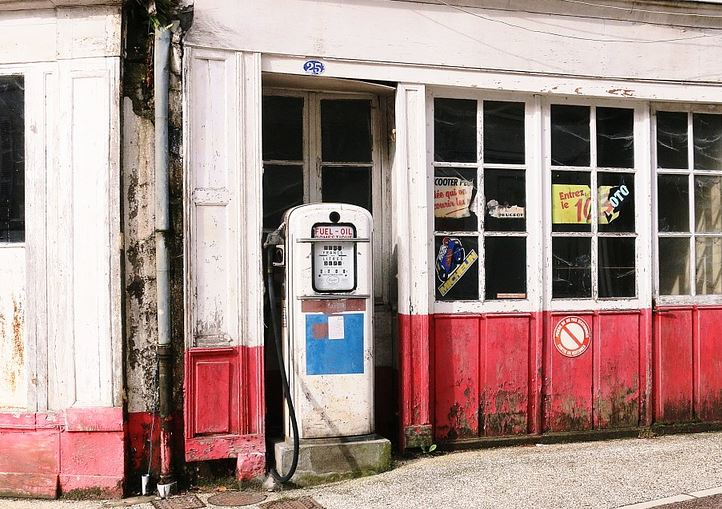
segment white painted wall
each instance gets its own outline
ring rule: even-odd
[[[25,300],[19,304],[24,311],[23,330],[27,387],[23,398],[0,391],[0,407],[21,406],[30,411],[56,410],[74,406],[116,406],[122,404],[122,360],[120,271],[119,136],[120,8],[105,6],[97,8],[78,8],[34,11],[0,12],[0,74],[21,74],[25,76],[26,126],[26,241],[23,247],[0,249],[9,253],[17,251],[13,263],[2,266],[24,280],[0,286],[0,303],[7,303],[24,290]]]

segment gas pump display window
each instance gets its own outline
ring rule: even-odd
[[[325,239],[312,243],[312,250],[313,289],[317,292],[349,292],[356,289],[356,243],[352,241],[347,242],[342,239],[354,239],[356,235],[355,227],[351,224],[338,224],[320,223],[314,225],[312,229],[312,239]]]

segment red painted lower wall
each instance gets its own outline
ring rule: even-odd
[[[403,447],[408,445],[409,437],[430,428],[436,441],[449,441],[470,438],[638,427],[660,422],[722,421],[722,349],[719,338],[722,331],[722,307],[686,306],[651,310],[519,313],[499,314],[399,315],[400,387],[400,405]],[[553,344],[553,331],[559,321],[567,315],[580,316],[588,323],[592,338],[590,348],[579,357],[571,358],[561,355]]]
[[[122,408],[83,408],[48,414],[0,414],[0,495],[51,498],[81,490],[88,497],[120,497],[123,493],[125,473],[125,453],[123,415]]]

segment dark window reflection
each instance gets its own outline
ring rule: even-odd
[[[435,236],[435,293],[437,300],[478,300],[479,296],[478,288],[479,276],[478,238],[469,236]]]
[[[371,188],[372,184],[371,171],[371,167],[331,167],[325,166],[322,171],[322,200],[325,202],[336,202],[353,204],[364,208],[372,213],[372,203]]]
[[[599,297],[603,298],[616,297],[632,297],[636,296],[635,279],[635,238],[608,238],[600,237],[598,241],[599,261],[598,260]]]
[[[694,113],[693,118],[694,165],[695,169],[718,170],[722,169],[722,115],[716,114],[700,114]]]
[[[635,197],[634,178],[633,174],[599,172],[597,176],[598,180],[598,205],[599,211],[598,224],[600,232],[635,232]]]
[[[283,215],[289,208],[303,203],[303,166],[264,165],[263,182],[263,228],[273,230],[281,224]]]
[[[591,239],[586,237],[554,237],[552,241],[552,275],[553,279],[552,286],[552,298],[591,298]]]
[[[484,115],[483,131],[484,163],[491,163],[523,164],[525,160],[524,155],[525,142],[524,129],[524,113],[525,107],[524,103],[486,101],[483,103]]]
[[[477,192],[477,171],[473,169],[436,168],[434,183],[434,206],[435,224],[434,229],[438,231],[475,231],[479,228],[477,214],[473,211]]]
[[[591,232],[591,211],[592,204],[590,186],[590,173],[573,171],[552,171],[552,191],[551,195],[552,217],[552,229],[556,232]]]
[[[485,237],[485,244],[485,291],[486,299],[521,299],[526,298],[526,237]]]
[[[567,166],[590,166],[590,108],[585,106],[551,105],[551,149],[552,165]]]
[[[322,157],[324,162],[372,162],[371,102],[368,100],[321,100]]]
[[[434,160],[442,162],[477,162],[477,155],[476,119],[477,113],[477,102],[473,100],[451,99],[436,98],[434,102]]]
[[[485,230],[490,231],[526,231],[525,171],[507,170],[487,169],[484,173],[485,215]]]
[[[689,238],[659,238],[659,290],[661,295],[682,295],[690,293],[690,282],[689,273],[690,253]]]
[[[634,167],[634,138],[633,134],[634,122],[633,110],[629,109],[597,107],[596,112],[597,136],[597,165],[601,167],[607,167],[630,168]]]
[[[303,99],[299,97],[264,96],[262,103],[262,114],[263,160],[292,160],[299,161],[303,159],[303,136],[302,132],[303,120]]]
[[[689,232],[689,194],[688,177],[684,175],[658,175],[658,230],[661,232]]]
[[[25,238],[25,217],[24,194],[25,189],[24,112],[24,82],[21,76],[0,77],[0,242],[23,242]]]
[[[684,169],[688,168],[688,157],[687,150],[688,144],[688,134],[687,113],[683,112],[657,112],[657,164],[659,168],[676,169]]]

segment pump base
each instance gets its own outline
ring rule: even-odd
[[[291,482],[299,486],[307,486],[344,479],[375,474],[391,469],[391,441],[377,435],[364,435],[366,436],[325,439],[301,440],[297,468]],[[291,440],[275,443],[276,469],[282,474],[289,470],[293,456],[293,445]]]

